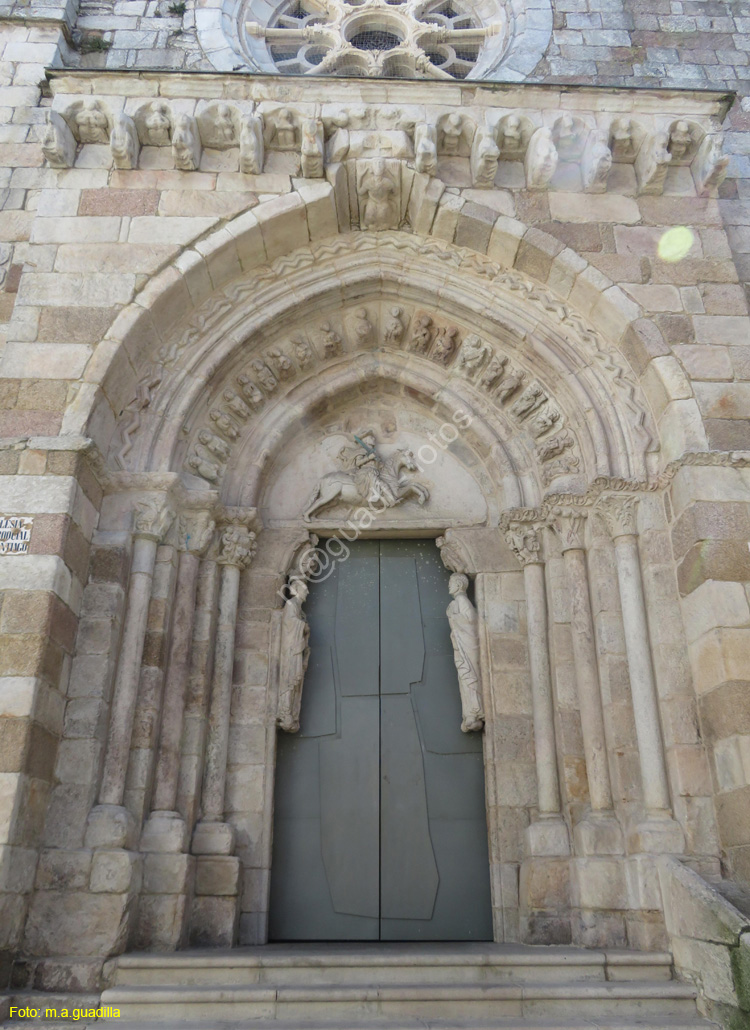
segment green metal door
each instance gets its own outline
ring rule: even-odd
[[[325,582],[312,586],[306,607],[310,628],[311,655],[303,693],[300,731],[297,735],[278,734],[270,924],[271,940],[490,940],[492,932],[481,734],[462,734],[460,698],[447,617],[448,575],[433,541],[365,541],[350,545],[351,554]]]

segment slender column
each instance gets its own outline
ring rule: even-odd
[[[593,833],[587,835],[587,827],[576,827],[579,845],[586,853],[617,852],[622,848],[620,831],[613,814],[613,799],[608,764],[604,722],[593,621],[584,544],[584,535],[586,512],[578,509],[554,509],[552,525],[561,543],[570,597],[572,642],[587,773],[593,820],[600,825]],[[605,820],[611,825],[602,832],[601,823]]]
[[[173,521],[174,513],[162,502],[148,500],[137,503],[134,524],[134,545],[124,625],[111,708],[106,752],[98,805],[89,815],[86,838],[89,845],[96,847],[115,847],[128,846],[134,830],[133,821],[123,804],[130,750],[157,546]]]
[[[510,547],[523,567],[524,583],[527,607],[528,638],[539,811],[540,821],[529,826],[528,843],[532,854],[569,854],[567,829],[562,818],[554,718],[554,710],[549,652],[549,636],[546,592],[540,528],[527,522],[512,522],[505,533]]]
[[[190,670],[197,584],[201,558],[213,537],[215,526],[208,512],[185,512],[179,519],[179,536],[180,555],[163,702],[163,711],[151,814],[144,828],[141,841],[143,851],[183,851],[186,844],[186,826],[176,808],[186,688]]]
[[[596,506],[614,542],[623,625],[628,663],[643,793],[648,823],[670,824],[669,840],[664,842],[669,850],[683,850],[684,842],[678,826],[672,819],[668,780],[660,722],[659,706],[653,667],[637,538],[636,515],[638,497],[630,495],[611,494],[600,497]]]
[[[197,854],[231,854],[233,843],[231,830],[223,821],[230,721],[231,695],[238,596],[241,571],[249,566],[255,552],[255,534],[241,524],[232,524],[223,528],[218,564],[222,565],[211,694],[201,808],[203,817],[195,830],[193,841],[193,852]]]

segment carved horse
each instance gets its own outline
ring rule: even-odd
[[[411,450],[401,449],[383,460],[379,476],[385,488],[384,493],[378,499],[385,501],[387,507],[391,507],[414,495],[421,506],[429,499],[429,491],[423,486],[401,475],[402,470],[413,472],[418,471],[419,467]],[[354,505],[371,502],[374,498],[368,498],[361,493],[352,474],[345,471],[335,471],[323,476],[310,497],[305,507],[303,518],[306,522],[310,521],[313,515],[331,504],[339,502]]]

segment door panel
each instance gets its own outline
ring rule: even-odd
[[[462,734],[460,698],[447,617],[448,577],[433,541],[370,541],[350,545],[351,553],[326,582],[312,586],[306,609],[311,628],[311,657],[303,694],[300,734],[279,734],[277,766],[270,928],[272,940],[490,940],[492,932],[481,734]]]

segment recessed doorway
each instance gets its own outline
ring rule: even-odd
[[[299,734],[278,734],[270,920],[270,940],[492,940],[492,919],[481,733],[461,733],[461,703],[446,608],[450,600],[447,573],[433,540],[365,541],[349,544],[350,554],[325,581],[312,585],[307,605],[311,653],[303,693]]]

